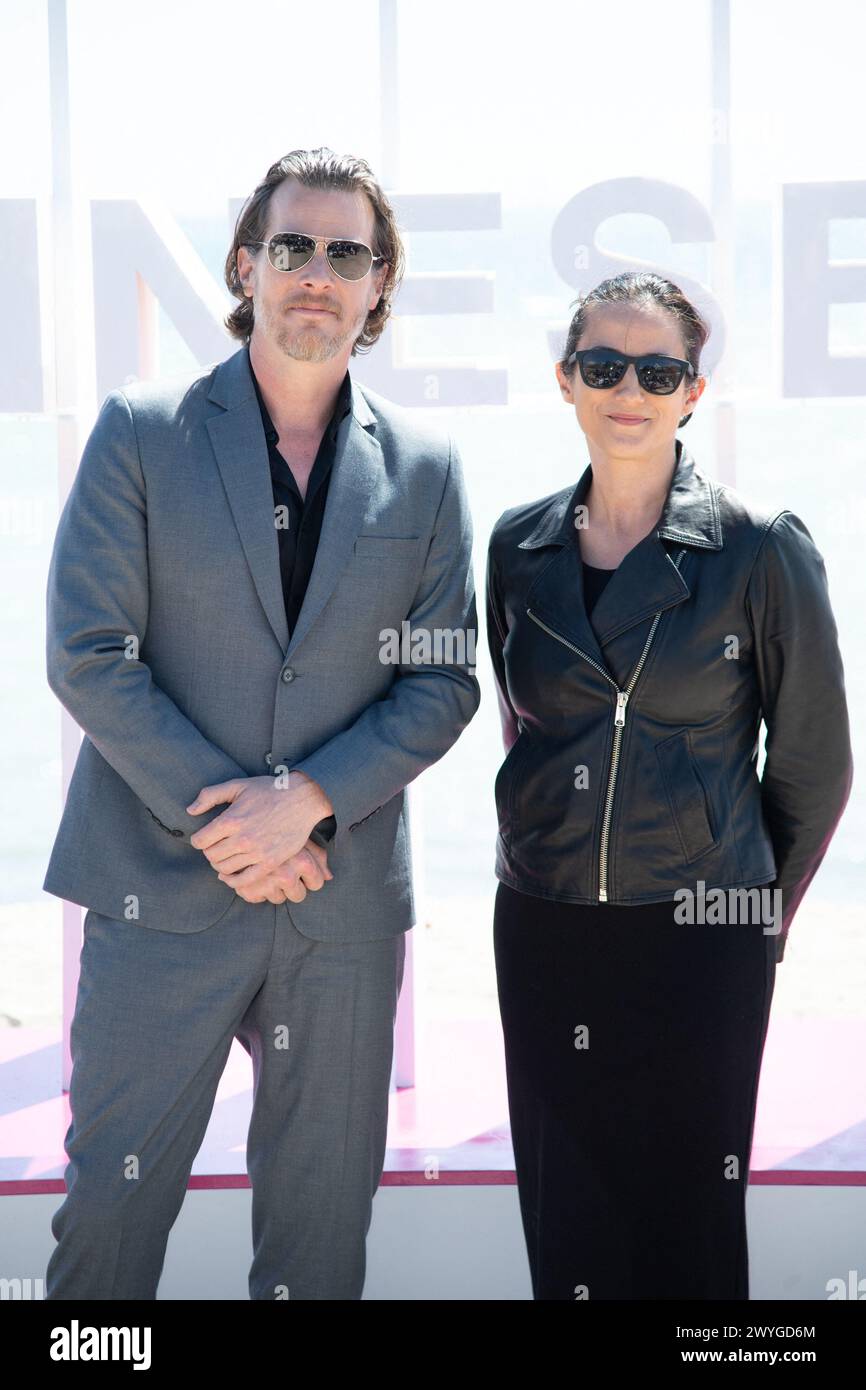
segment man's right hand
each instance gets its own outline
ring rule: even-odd
[[[270,874],[263,884],[258,884],[255,890],[235,888],[235,891],[247,901],[255,903],[269,901],[278,905],[286,901],[302,902],[308,891],[318,891],[326,881],[334,878],[328,867],[326,850],[309,839],[299,852]],[[225,875],[219,874],[221,880],[226,881]]]

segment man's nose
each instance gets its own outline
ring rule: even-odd
[[[324,244],[320,244],[311,259],[301,270],[302,278],[314,282],[336,283],[338,279],[329,262]]]

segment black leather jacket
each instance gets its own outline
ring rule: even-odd
[[[486,608],[488,641],[496,678],[506,755],[494,785],[499,825],[495,870],[498,879],[529,894],[568,902],[636,904],[668,900],[680,889],[744,888],[765,884],[782,890],[782,925],[775,956],[781,961],[791,920],[828,847],[850,793],[853,767],[843,670],[823,561],[804,523],[790,511],[758,512],[733,489],[707,479],[678,439],[676,468],[659,525],[628,553],[604,589],[588,621],[583,602],[582,566],[574,509],[584,501],[592,480],[591,464],[574,487],[504,512],[493,529],[488,552]],[[767,727],[764,777],[756,775],[761,716]]]

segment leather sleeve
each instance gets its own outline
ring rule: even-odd
[[[518,717],[508,696],[503,653],[504,643],[508,632],[494,553],[493,537],[488,552],[486,580],[486,622],[487,640],[494,672],[505,752],[509,750],[518,737]]]
[[[782,960],[790,926],[799,905],[825,855],[849,797],[854,772],[843,667],[823,559],[802,519],[784,510],[768,528],[748,581],[746,604],[754,637],[754,657],[766,735],[766,758],[761,785],[762,807],[774,850],[778,874],[772,885],[782,891],[782,932],[777,944],[776,961]]]

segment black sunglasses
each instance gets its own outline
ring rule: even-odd
[[[638,381],[642,389],[650,393],[662,395],[671,394],[678,388],[686,372],[691,378],[697,374],[689,361],[658,354],[646,354],[638,356],[629,356],[610,349],[599,347],[572,352],[566,360],[568,367],[577,360],[583,382],[594,389],[608,389],[617,385],[622,379],[630,362],[635,365]]]
[[[246,246],[267,246],[268,260],[273,268],[282,272],[291,272],[301,269],[313,259],[320,244],[324,246],[329,264],[338,277],[348,281],[357,281],[364,278],[376,264],[385,260],[382,256],[375,256],[367,245],[353,240],[342,239],[330,239],[292,232],[277,233],[268,241],[254,241],[241,243]]]

